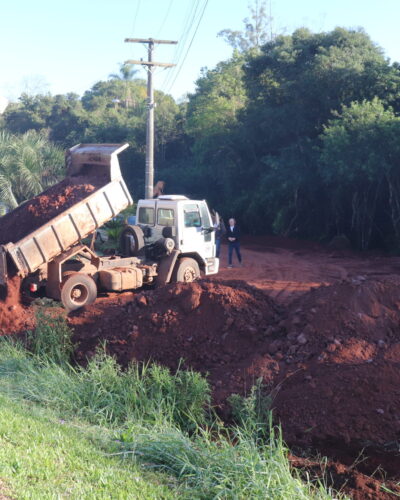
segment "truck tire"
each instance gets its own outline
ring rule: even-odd
[[[186,257],[177,261],[173,275],[173,282],[180,282],[189,283],[194,281],[200,277],[200,271],[198,263],[193,258]]]
[[[61,291],[61,300],[64,306],[68,311],[72,311],[84,306],[94,303],[97,297],[97,287],[95,281],[88,275],[80,273],[74,273],[67,277],[63,283]]]
[[[127,257],[133,256],[137,256],[145,246],[144,239],[144,235],[142,230],[139,226],[133,225],[135,226],[127,225],[123,230],[120,237],[120,249],[123,255]]]

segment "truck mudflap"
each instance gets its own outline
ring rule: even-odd
[[[175,249],[171,253],[170,255],[162,259],[158,267],[156,280],[157,286],[161,286],[166,284],[171,281],[172,274],[177,258],[180,253],[179,251]]]
[[[1,245],[0,248],[0,285],[6,286],[8,277],[7,272],[7,262],[6,253],[3,247]]]

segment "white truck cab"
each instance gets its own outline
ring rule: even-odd
[[[202,272],[206,275],[217,274],[219,266],[219,261],[215,254],[215,235],[212,221],[206,200],[191,200],[181,195],[162,195],[155,199],[147,199],[139,200],[137,208],[136,224],[142,229],[146,246],[153,245],[165,239],[169,240],[170,249],[172,246],[172,240],[176,261],[173,267],[177,268],[183,259],[191,259],[195,261]]]

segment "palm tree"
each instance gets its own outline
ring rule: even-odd
[[[134,69],[134,65],[132,64],[127,63],[123,63],[121,64],[120,65],[120,73],[118,74],[111,74],[110,73],[109,78],[117,80],[128,81],[132,81],[134,76],[138,73],[138,70]]]
[[[120,74],[110,74],[109,77],[111,79],[125,82],[125,107],[128,108],[131,101],[131,96],[129,83],[134,79],[134,77],[138,72],[138,70],[134,69],[134,65],[127,63],[121,63],[120,66]]]
[[[3,131],[0,134],[0,200],[10,208],[15,208],[24,201],[38,194],[58,181],[62,176],[64,163],[62,150],[48,141],[44,135],[31,130],[20,136],[9,134]]]

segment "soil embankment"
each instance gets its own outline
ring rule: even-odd
[[[105,340],[109,351],[123,366],[134,360],[154,360],[175,370],[180,363],[208,375],[212,388],[214,404],[227,416],[226,397],[233,393],[246,394],[258,378],[262,378],[266,391],[271,397],[276,421],[281,423],[285,439],[297,455],[322,453],[330,458],[324,470],[314,461],[291,457],[293,465],[317,474],[327,473],[329,483],[357,499],[387,499],[396,497],[382,488],[383,484],[399,494],[400,464],[398,445],[400,438],[400,259],[373,254],[360,255],[349,252],[335,252],[319,246],[271,238],[249,242],[244,249],[244,267],[227,270],[224,258],[219,276],[191,284],[170,285],[162,289],[103,296],[93,305],[70,315],[69,322],[74,331],[77,359],[83,364]]]
[[[395,498],[382,489],[382,476],[375,472],[380,465],[388,473],[385,485],[400,493],[396,484],[400,462],[397,453],[397,443],[400,436],[400,391],[400,276],[400,259],[381,256],[377,254],[359,255],[349,252],[335,253],[317,245],[310,247],[291,242],[290,246],[283,247],[283,242],[273,238],[244,247],[244,267],[227,270],[223,259],[221,273],[215,278],[190,285],[172,285],[160,290],[103,298],[89,308],[70,316],[77,344],[77,356],[82,362],[106,339],[109,351],[125,366],[130,360],[155,360],[175,370],[181,357],[184,365],[207,373],[213,389],[214,403],[226,414],[225,400],[233,391],[244,395],[260,376],[272,398],[275,417],[282,425],[284,437],[293,450],[302,453],[306,450],[323,453],[336,460],[328,463],[326,471],[335,487],[344,489],[354,498]],[[356,466],[352,466],[363,449],[365,458]],[[300,459],[293,459],[293,463],[302,467]],[[319,467],[308,464],[315,473]]]

